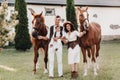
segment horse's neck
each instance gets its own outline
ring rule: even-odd
[[[42,32],[44,29],[46,29],[46,28],[45,24],[40,24],[39,27]]]
[[[80,32],[83,32],[84,31],[83,27],[85,26],[81,25],[80,26]]]
[[[85,30],[82,28],[84,28],[83,23],[84,22],[80,21],[80,30],[81,32]]]
[[[41,25],[40,24],[39,34],[43,36],[46,36],[47,32],[47,28],[45,24]]]

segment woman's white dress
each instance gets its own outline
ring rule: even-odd
[[[79,63],[80,61],[80,48],[78,44],[72,49],[70,46],[68,49],[68,64],[70,64]],[[70,36],[67,32],[65,35],[66,39],[67,37],[68,42],[74,41],[77,40],[77,36],[80,36],[80,33],[78,31],[74,31],[70,33]]]

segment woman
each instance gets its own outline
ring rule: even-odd
[[[86,31],[80,32],[76,31],[73,24],[69,21],[68,21],[64,23],[64,26],[63,24],[66,34],[64,36],[66,37],[62,38],[62,40],[64,43],[68,43],[68,64],[70,64],[71,68],[71,78],[75,78],[78,77],[78,71],[77,73],[78,69],[77,71],[77,65],[80,61],[80,49],[79,45],[77,41],[77,37],[82,37],[85,33],[86,35]]]

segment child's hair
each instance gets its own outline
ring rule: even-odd
[[[62,37],[62,31],[60,27],[58,26],[56,26],[55,29],[58,29],[59,27],[60,31],[60,37]],[[54,37],[56,37],[56,33],[55,31]]]
[[[57,26],[54,28],[57,29],[61,27]]]
[[[56,17],[57,18],[61,18],[58,14]]]

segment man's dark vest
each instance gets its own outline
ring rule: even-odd
[[[54,26],[51,26],[50,29],[50,36],[49,39],[50,37],[50,41],[54,33]],[[63,35],[62,30],[63,32],[63,27],[61,25],[60,27],[60,35],[61,37]]]

